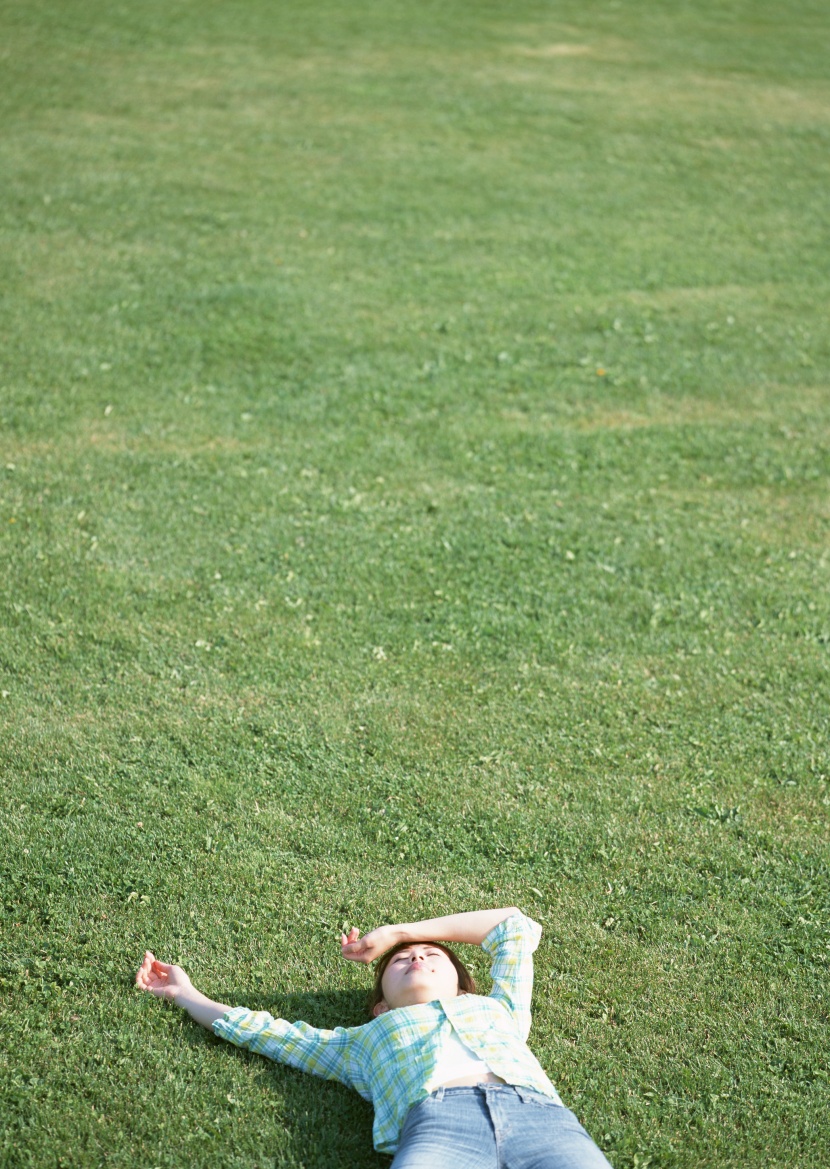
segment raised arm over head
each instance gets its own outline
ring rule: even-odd
[[[403,942],[454,942],[480,945],[491,931],[504,920],[520,911],[514,907],[464,912],[415,922],[381,926],[362,937],[354,926],[348,935],[341,934],[342,956],[348,959],[368,963],[379,957],[389,949]]]

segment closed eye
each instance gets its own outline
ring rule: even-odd
[[[411,958],[411,951],[401,951],[394,957],[393,961],[397,962],[404,961],[409,961]],[[442,955],[444,951],[436,950],[427,950],[423,952],[425,957],[436,957]]]

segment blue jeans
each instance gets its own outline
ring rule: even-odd
[[[403,1126],[400,1143],[390,1169],[610,1169],[609,1163],[570,1110],[534,1090],[502,1084],[483,1084],[475,1087],[440,1088],[409,1110]]]

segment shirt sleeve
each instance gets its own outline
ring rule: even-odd
[[[531,1002],[533,983],[533,953],[537,948],[542,932],[541,925],[519,912],[512,915],[491,930],[482,943],[482,947],[491,957],[491,976],[494,984],[490,996],[500,1002],[510,1013],[523,1039],[527,1039],[531,1024]]]
[[[332,1030],[317,1029],[303,1022],[290,1023],[282,1019],[276,1019],[266,1012],[254,1012],[242,1007],[235,1007],[225,1013],[223,1017],[214,1021],[213,1030],[218,1037],[274,1060],[327,1079],[339,1081],[351,1087],[355,1086],[349,1069],[351,1040],[353,1029],[339,1027]]]

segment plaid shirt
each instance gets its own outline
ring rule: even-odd
[[[322,1031],[303,1022],[293,1023],[237,1006],[212,1025],[216,1035],[275,1060],[352,1087],[375,1108],[373,1143],[379,1152],[394,1154],[408,1109],[425,1097],[445,1037],[454,1029],[462,1042],[508,1084],[532,1088],[560,1103],[560,1097],[526,1043],[531,1021],[530,1006],[533,978],[532,956],[541,935],[541,926],[518,912],[495,927],[481,945],[490,956],[493,987],[490,996],[463,994],[456,997],[391,1010],[361,1026]]]

